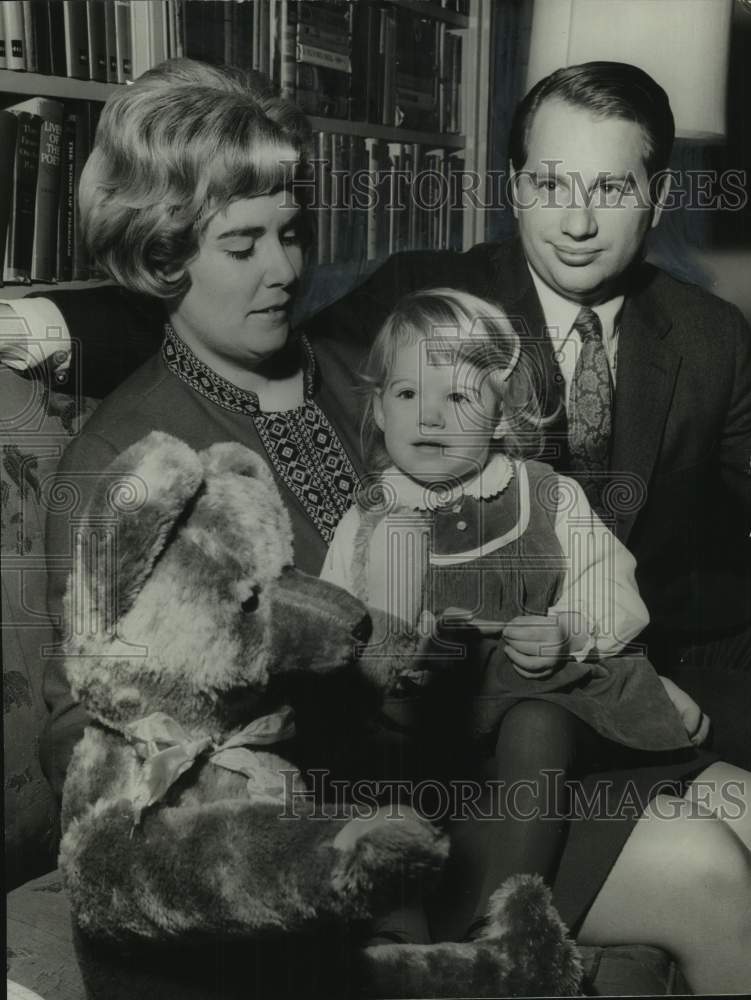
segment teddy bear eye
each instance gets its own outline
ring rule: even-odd
[[[259,601],[260,587],[254,587],[251,593],[241,604],[241,609],[243,613],[253,613],[257,611],[259,606]]]

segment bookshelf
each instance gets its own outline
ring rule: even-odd
[[[70,68],[75,62],[68,35],[57,43],[68,50],[62,74],[59,53],[44,67],[32,65],[36,55],[27,48],[29,63],[26,71],[0,67],[0,110],[40,97],[61,104],[69,117],[89,118],[88,144],[92,143],[98,107],[131,76],[164,57],[184,55],[219,62],[232,62],[262,71],[307,112],[315,136],[314,155],[322,165],[319,183],[328,184],[328,170],[360,168],[380,177],[406,167],[415,182],[432,179],[451,196],[437,205],[410,198],[410,218],[396,218],[394,208],[384,204],[373,217],[337,221],[334,209],[317,218],[320,237],[312,265],[337,264],[363,268],[404,249],[465,249],[485,238],[485,188],[494,9],[493,0],[363,0],[313,4],[287,0],[241,0],[233,3],[208,0],[71,0],[63,5],[85,25],[93,7],[129,10],[128,47],[132,65],[119,64],[120,42],[107,37],[107,71],[91,69]],[[9,299],[62,284],[66,287],[86,286],[85,274],[69,268],[51,280],[9,280],[7,272],[0,296]],[[327,106],[317,106],[333,78],[348,81],[350,99],[344,102],[337,91]],[[88,52],[80,58],[94,68],[96,59],[89,23]],[[367,81],[354,99],[355,81],[367,61]],[[14,5],[34,9],[34,18],[56,2]],[[428,43],[404,47],[419,28]],[[307,70],[315,85],[311,88],[299,65],[310,62]],[[375,64],[365,53],[374,47],[377,53]],[[214,45],[210,52],[194,49]],[[433,60],[432,76],[425,68]]]

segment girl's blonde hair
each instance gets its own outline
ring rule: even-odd
[[[133,85],[121,88],[105,104],[97,130],[94,148],[81,175],[80,206],[83,235],[96,266],[130,290],[164,298],[179,298],[190,287],[187,275],[171,280],[197,252],[201,234],[212,217],[238,198],[248,198],[290,188],[304,169],[311,142],[310,125],[301,110],[280,96],[261,74],[228,67],[210,66],[188,58],[166,61],[143,74]]]
[[[520,339],[503,310],[499,305],[466,292],[447,288],[434,288],[408,294],[400,300],[384,322],[376,337],[370,352],[364,376],[367,398],[361,428],[362,453],[370,470],[377,471],[389,465],[382,432],[375,421],[374,401],[388,381],[399,349],[427,338],[439,341],[442,359],[449,353],[451,363],[471,366],[489,374],[491,385],[498,399],[500,433],[497,439],[498,450],[517,458],[532,457],[540,453],[542,416],[533,381],[521,354]]]

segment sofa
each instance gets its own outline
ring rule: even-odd
[[[0,477],[2,528],[2,597],[5,752],[6,884],[9,890],[7,898],[7,973],[10,984],[33,991],[46,1000],[84,1000],[85,991],[75,958],[74,937],[64,888],[55,867],[58,836],[58,807],[42,775],[38,761],[38,738],[46,713],[40,690],[44,660],[53,652],[53,629],[45,611],[44,518],[48,503],[66,503],[52,488],[57,463],[66,446],[98,404],[96,399],[72,397],[55,390],[53,379],[43,369],[26,376],[0,366],[0,430],[2,450]],[[689,992],[671,956],[646,944],[636,947],[582,948],[591,995],[669,995]],[[319,306],[327,296],[308,292],[307,308]],[[340,276],[334,274],[329,287],[341,288]]]

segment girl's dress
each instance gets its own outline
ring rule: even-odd
[[[540,698],[563,705],[607,738],[596,743],[608,752],[590,757],[573,785],[567,837],[553,885],[553,901],[566,924],[575,934],[648,803],[658,794],[684,795],[687,783],[717,759],[713,754],[691,746],[679,718],[646,658],[614,656],[644,628],[649,618],[635,584],[633,558],[593,513],[579,485],[537,462],[520,463],[497,454],[478,478],[458,489],[425,490],[392,467],[362,488],[357,502],[338,525],[321,574],[385,613],[386,632],[371,637],[371,646],[381,643],[386,656],[396,630],[415,628],[424,609],[437,614],[456,606],[500,624],[518,615],[579,611],[589,623],[590,644],[547,680],[526,680],[517,674],[497,642],[468,632],[462,648],[447,648],[444,669],[427,671],[428,684],[409,695],[410,675],[385,703],[380,724],[369,736],[375,745],[367,774],[406,776],[416,763],[426,778],[434,750],[438,749],[440,778],[476,776],[477,753],[462,756],[467,735],[481,759],[492,747],[492,735],[506,709],[519,699]],[[471,803],[481,817],[459,815],[449,826],[452,848],[448,875],[434,919],[438,936],[453,941],[467,929],[460,915],[465,902],[467,875],[485,853],[484,799]],[[437,729],[425,731],[425,718],[436,710]]]
[[[454,634],[462,640],[446,646],[443,663],[419,679],[428,681],[417,697],[390,697],[384,706],[385,719],[407,731],[418,725],[419,705],[424,702],[435,713],[437,704],[429,697],[430,687],[443,689],[454,729],[465,697],[471,713],[465,724],[474,739],[492,738],[505,711],[518,700],[536,698],[562,705],[607,739],[638,750],[669,751],[690,746],[684,726],[646,657],[613,657],[646,626],[649,618],[634,582],[634,559],[593,513],[579,485],[540,463],[515,461],[497,454],[479,476],[467,483],[439,489],[421,486],[394,468],[386,470],[339,523],[322,575],[388,615],[391,632],[414,630],[424,610],[439,618],[447,609],[460,608],[499,628],[518,616],[577,612],[586,624],[590,641],[547,680],[522,678],[495,637],[488,639],[470,627]]]

